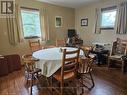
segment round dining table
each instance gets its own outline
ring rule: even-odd
[[[60,50],[67,49],[65,50],[70,51],[76,50],[79,48],[67,47],[55,47],[53,48],[43,49],[35,52],[34,51],[32,56],[35,58],[39,59],[39,60],[36,65],[36,67],[42,69],[42,75],[47,76],[45,77],[50,77],[52,75],[60,68],[62,64],[62,60],[63,52]],[[84,56],[84,53],[81,49],[80,52],[80,56]]]

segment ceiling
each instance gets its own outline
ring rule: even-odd
[[[103,0],[36,0],[39,1],[46,2],[52,4],[61,6],[73,8],[77,8],[87,4],[101,1],[105,1]]]

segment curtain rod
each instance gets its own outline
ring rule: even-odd
[[[39,11],[39,9],[33,8],[24,7],[20,7],[20,8],[32,10],[36,10]]]

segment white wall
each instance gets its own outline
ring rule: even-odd
[[[49,18],[49,31],[50,29],[49,33],[49,37],[51,41],[51,42],[55,42],[56,39],[62,39],[66,37],[67,33],[67,29],[75,26],[75,10],[71,8],[62,7],[46,3],[40,2],[33,0],[15,0],[18,5],[22,7],[34,8],[39,9],[46,8],[47,10],[47,14]],[[22,55],[28,53],[30,53],[29,45],[28,40],[24,40],[24,42],[19,43],[15,46],[10,45],[9,43],[7,29],[7,24],[6,19],[0,18],[0,54],[4,55],[11,54],[18,54]],[[58,28],[55,27],[55,16],[62,16],[63,22],[62,27]]]
[[[75,26],[80,37],[84,40],[84,44],[87,45],[89,45],[95,42],[104,43],[110,43],[110,44],[118,37],[123,39],[127,39],[127,33],[126,35],[116,34],[115,30],[103,30],[102,29],[101,34],[97,34],[93,33],[95,32],[95,9],[98,8],[102,8],[110,6],[119,4],[121,1],[125,1],[123,0],[108,0],[108,1],[96,3],[88,5],[78,9],[76,9],[75,16]],[[81,26],[81,19],[83,19],[84,18],[88,18],[88,26]]]

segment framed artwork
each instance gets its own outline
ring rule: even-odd
[[[81,19],[81,26],[88,26],[88,18],[84,18],[86,19]]]
[[[55,27],[62,27],[62,17],[60,16],[56,16],[55,19]]]

